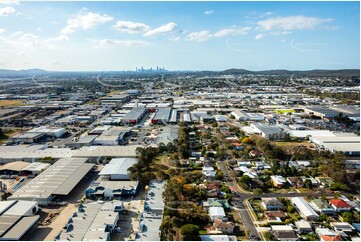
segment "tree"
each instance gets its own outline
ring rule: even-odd
[[[9,192],[6,192],[1,195],[1,200],[3,201],[7,201],[7,198],[11,196],[13,194]]]
[[[308,188],[309,189],[313,188],[312,187],[312,181],[310,179],[306,179],[304,182],[304,187]]]
[[[349,212],[344,212],[342,215],[342,220],[345,222],[347,222],[351,224],[354,220],[354,218],[353,213]]]
[[[181,234],[183,235],[183,239],[187,241],[193,241],[198,240],[199,234],[199,227],[197,225],[191,224],[186,224],[181,227]]]
[[[251,178],[247,175],[243,175],[240,179],[240,182],[245,184],[249,184],[251,182]]]
[[[287,206],[287,212],[290,213],[294,213],[295,212],[295,208],[292,206]]]

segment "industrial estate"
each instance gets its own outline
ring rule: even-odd
[[[0,143],[0,186],[1,190],[0,213],[0,240],[75,241],[96,240],[145,241],[177,240],[236,241],[241,240],[320,241],[360,240],[360,132],[360,105],[359,70],[290,72],[286,71],[254,72],[234,69],[220,72],[171,72],[161,68],[147,72],[142,68],[134,72],[89,73],[85,72],[50,72],[39,70],[0,73]]]

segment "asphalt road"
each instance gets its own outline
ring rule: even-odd
[[[218,165],[223,173],[225,180],[228,180],[227,184],[230,186],[234,186],[237,188],[238,192],[234,194],[232,200],[232,204],[236,207],[239,212],[244,224],[246,229],[250,231],[250,235],[252,236],[260,237],[251,217],[245,205],[247,199],[254,198],[278,197],[295,197],[313,195],[311,196],[317,197],[320,195],[315,192],[304,194],[306,193],[284,193],[286,194],[278,193],[269,193],[259,194],[245,193],[240,190],[236,185],[234,180],[229,176],[229,171],[224,163],[228,161],[217,161]],[[327,194],[323,193],[322,195],[330,196],[334,194]]]

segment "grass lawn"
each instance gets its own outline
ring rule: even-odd
[[[272,144],[279,147],[294,147],[303,146],[301,145],[306,146],[310,145],[310,143],[306,141],[298,142],[277,142],[275,141],[270,143]]]
[[[21,106],[23,103],[23,101],[21,100],[0,100],[0,107],[16,106]]]

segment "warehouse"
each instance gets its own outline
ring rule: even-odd
[[[123,209],[123,201],[113,201],[112,202],[108,202],[98,203],[96,202],[84,204],[86,205],[81,204],[78,208],[77,212],[74,213],[72,217],[69,218],[68,222],[65,226],[66,229],[59,234],[59,235],[55,237],[55,241],[109,241],[111,233],[113,233],[119,219],[119,214]]]
[[[335,110],[327,107],[319,106],[307,106],[309,107],[305,107],[304,110],[307,114],[323,118],[334,118],[334,117],[339,115],[340,111]]]
[[[176,126],[166,126],[168,127],[164,127],[161,129],[163,130],[158,132],[158,136],[155,141],[154,143],[157,145],[158,145],[161,143],[165,144],[166,145],[170,142],[172,142],[177,139],[178,139],[178,134],[179,128]]]
[[[48,148],[44,145],[18,145],[16,146],[0,146],[0,163],[6,163],[16,161],[21,161],[19,160],[25,161],[32,162],[44,157],[51,157],[55,159],[58,159],[66,157],[71,157],[76,151],[69,148]]]
[[[24,132],[24,133],[16,135],[10,138],[9,137],[9,142],[14,143],[20,143],[29,144],[36,143],[40,141],[44,138],[45,134],[46,133],[38,132]]]
[[[256,134],[260,134],[265,138],[271,140],[282,140],[285,136],[285,134],[283,130],[279,127],[275,125],[269,125],[261,123],[252,123],[250,126],[250,128],[252,128]]]
[[[65,196],[69,194],[73,189],[92,168],[93,164],[86,163],[87,159],[85,158],[64,158],[59,160],[24,186],[15,191],[13,195],[8,198],[8,200],[18,200],[18,199],[30,201],[37,201],[41,205],[48,205],[57,195],[61,196]]]
[[[73,156],[74,157],[80,157],[89,158],[90,163],[91,162],[96,162],[106,157],[113,158],[125,158],[130,157],[135,158],[136,156],[136,149],[139,147],[143,147],[139,145],[128,145],[126,146],[95,146],[83,147],[78,150],[74,150],[75,152]]]
[[[326,136],[319,136],[311,137],[310,140],[313,143],[317,144],[322,149],[328,150],[332,152],[342,152],[347,155],[352,156],[359,156],[360,154],[360,138],[357,136],[353,134],[349,133],[334,133],[334,136],[324,137]]]
[[[244,111],[240,110],[233,110],[231,113],[231,115],[233,115],[237,121],[262,121],[266,118],[265,117],[259,114],[255,113],[248,113]]]
[[[130,134],[127,132],[125,132],[123,128],[114,127],[104,131],[100,136],[95,139],[93,143],[96,145],[114,145],[112,146],[118,145],[124,142],[124,136],[128,136]]]
[[[62,136],[67,132],[65,128],[50,127],[46,126],[42,126],[35,128],[31,130],[27,131],[27,133],[45,133],[47,136],[54,137],[58,138]]]
[[[137,159],[135,158],[113,158],[109,163],[105,165],[103,169],[100,171],[99,175],[104,176],[109,176],[111,180],[128,180],[130,179],[128,169],[132,166],[137,163]]]
[[[157,113],[155,115],[151,120],[152,124],[167,124],[169,120],[171,112],[171,108],[158,108]]]
[[[36,202],[13,200],[15,201],[4,201],[0,202],[0,240],[10,241],[14,241],[25,240],[27,235],[31,234],[35,230],[37,226],[37,222],[41,216],[35,215],[39,210],[38,206]]]
[[[130,95],[124,94],[118,94],[109,96],[105,97],[102,97],[101,99],[101,103],[107,105],[111,105],[122,104],[124,102],[129,100],[130,99]]]
[[[171,119],[170,117],[169,123],[173,123],[174,124],[178,122],[178,110],[172,110],[171,115]]]
[[[109,177],[105,176],[101,176],[95,181],[86,189],[85,194],[86,198],[88,198],[96,200],[100,198],[108,200],[115,198],[121,198],[119,197],[125,198],[137,195],[139,187],[138,188],[139,182],[137,181],[123,181],[109,180]]]
[[[291,202],[295,207],[296,209],[304,219],[311,220],[316,220],[320,217],[319,216],[312,208],[307,202],[304,198],[300,197],[293,197],[292,199],[291,197]]]
[[[141,214],[139,224],[139,230],[136,234],[135,241],[160,241],[160,228],[162,220],[164,207],[164,202],[162,196],[166,182],[161,180],[152,180],[149,185],[149,188],[145,203],[144,204],[144,212]]]
[[[130,124],[137,124],[143,117],[146,113],[147,112],[145,108],[141,107],[136,107],[134,108],[122,118],[123,123]]]
[[[3,175],[36,175],[40,173],[42,171],[48,168],[50,165],[49,163],[33,162],[34,163],[19,161],[15,162],[13,162],[7,163],[1,166],[0,167],[0,174]]]

